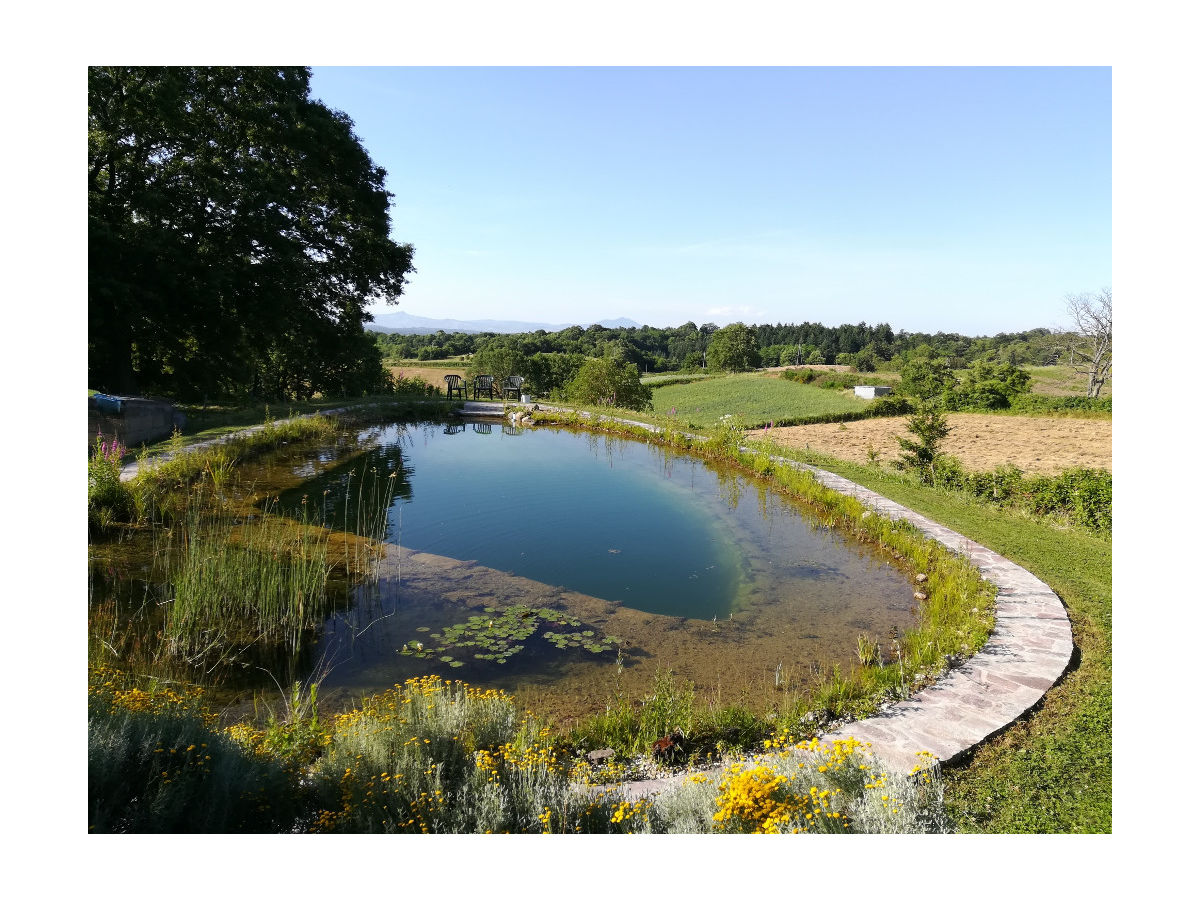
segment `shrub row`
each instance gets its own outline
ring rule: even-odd
[[[1064,396],[1060,397],[1037,394],[1023,394],[1012,398],[1009,409],[1014,412],[1029,413],[1093,412],[1112,414],[1112,397],[1092,398],[1077,396]]]
[[[1036,515],[1059,516],[1074,524],[1095,530],[1112,530],[1112,474],[1103,470],[1075,467],[1053,476],[1025,474],[1015,466],[1002,466],[990,472],[976,473],[966,471],[956,457],[941,454],[934,462],[934,477],[937,484],[945,488],[966,492],[977,498],[1011,508],[1019,508]]]

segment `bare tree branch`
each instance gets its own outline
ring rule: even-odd
[[[1067,296],[1065,302],[1074,327],[1072,331],[1060,333],[1066,339],[1062,349],[1069,354],[1067,364],[1076,371],[1088,375],[1088,398],[1098,398],[1111,373],[1112,359],[1112,288],[1105,288],[1094,294],[1083,293]]]

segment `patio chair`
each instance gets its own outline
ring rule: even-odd
[[[452,375],[443,376],[446,383],[447,398],[452,398],[456,392],[459,398],[465,400],[466,386],[461,376],[452,373]]]
[[[495,378],[491,375],[477,375],[474,380],[473,399],[478,400],[481,393],[485,393],[488,399],[494,398],[494,384]]]
[[[521,395],[524,378],[518,375],[510,375],[503,380],[502,389],[502,399],[507,399],[511,393],[513,400],[519,400]]]

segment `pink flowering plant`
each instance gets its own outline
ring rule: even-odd
[[[127,517],[132,507],[132,494],[120,478],[123,460],[127,449],[118,439],[106,440],[103,434],[98,432],[94,445],[89,454],[88,467],[88,510],[90,527],[102,530]]]

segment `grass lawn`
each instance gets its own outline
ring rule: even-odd
[[[948,804],[962,830],[998,833],[1083,833],[1112,832],[1112,536],[1059,527],[1021,515],[1003,512],[959,495],[926,487],[880,467],[842,462],[831,457],[800,452],[800,458],[841,475],[952,528],[1009,558],[1041,578],[1064,600],[1070,618],[1079,661],[1028,716],[977,749],[970,760],[946,772]]]
[[[819,388],[752,373],[711,378],[686,384],[669,385],[653,390],[654,411],[659,416],[667,415],[672,408],[676,409],[676,419],[683,428],[711,428],[722,415],[735,414],[744,427],[758,427],[777,419],[855,411],[865,408],[869,402],[842,391]]]

